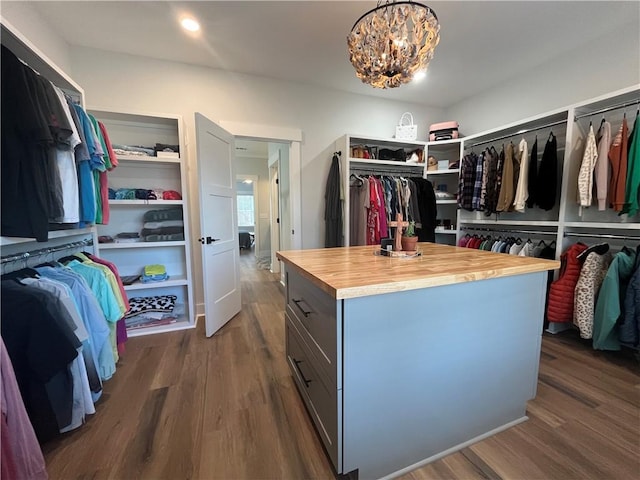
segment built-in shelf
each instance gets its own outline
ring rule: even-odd
[[[127,335],[129,338],[133,337],[146,335],[151,334],[168,332],[188,329],[195,328],[195,324],[190,323],[185,317],[179,321],[166,325],[153,326],[147,327],[143,327],[131,329],[127,328]]]
[[[435,141],[431,141],[427,142],[429,147],[436,147],[439,145],[449,145],[460,144],[462,139],[458,137],[458,139],[443,140]]]
[[[118,162],[122,161],[126,161],[128,162],[132,161],[141,162],[166,163],[180,163],[182,159],[178,158],[172,158],[149,156],[123,155],[117,155]]]
[[[436,234],[440,234],[457,235],[458,231],[459,230],[454,229],[450,229],[436,228],[435,231]]]
[[[187,285],[188,283],[187,279],[183,277],[177,277],[175,278],[169,278],[168,280],[156,282],[150,282],[146,283],[138,281],[130,285],[125,285],[124,289],[128,291],[135,290],[140,290],[153,288],[155,289],[164,287],[183,286]]]
[[[628,223],[614,223],[592,222],[565,222],[565,227],[575,228],[598,229],[605,229],[612,230],[610,229],[631,230],[640,230],[640,222]]]
[[[186,242],[184,241],[167,241],[165,242],[137,242],[115,243],[100,243],[100,250],[115,249],[126,249],[149,248],[157,248],[177,246],[185,246]]]
[[[355,163],[371,165],[386,165],[401,166],[406,167],[406,166],[419,168],[420,169],[424,169],[424,163],[413,163],[396,161],[388,160],[366,159],[358,158],[349,158],[349,160],[352,164]]]
[[[463,225],[466,224],[471,224],[486,225],[490,226],[495,225],[505,225],[536,227],[558,227],[559,223],[558,221],[537,221],[529,220],[531,221],[523,220],[522,221],[516,220],[493,220],[489,218],[485,220],[472,219],[466,220],[461,220],[459,223]]]
[[[158,206],[163,205],[183,205],[185,201],[181,200],[144,200],[140,199],[132,200],[114,200],[109,200],[109,205],[115,205],[113,206],[122,205],[135,205],[139,206],[150,205]]]
[[[94,227],[87,227],[87,228],[50,231],[48,234],[48,240],[59,238],[69,237],[77,235],[84,235],[89,234],[93,232]],[[8,237],[2,236],[0,239],[0,246],[14,245],[23,243],[36,242],[35,238],[15,237]]]
[[[459,174],[460,169],[442,169],[440,170],[427,170],[426,172],[427,176],[435,175],[452,174],[452,173]]]
[[[457,204],[457,200],[455,199],[439,199],[441,200],[436,200],[436,204]]]

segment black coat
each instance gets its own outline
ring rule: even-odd
[[[431,182],[423,178],[418,177],[410,178],[415,184],[417,188],[418,198],[418,204],[422,228],[417,229],[418,238],[420,242],[435,242],[435,231],[437,214],[435,193]]]

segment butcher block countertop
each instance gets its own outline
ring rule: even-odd
[[[439,286],[557,269],[561,266],[559,261],[517,256],[430,243],[418,243],[418,249],[422,252],[422,256],[411,258],[395,258],[373,254],[381,248],[377,246],[346,247],[287,251],[277,252],[277,257],[285,263],[287,269],[293,269],[310,280],[317,286],[336,299],[345,299]]]

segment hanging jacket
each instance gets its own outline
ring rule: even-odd
[[[628,145],[628,127],[626,118],[624,118],[609,151],[609,159],[612,169],[612,173],[609,186],[609,202],[614,211],[619,212],[622,210],[625,200],[625,191],[627,171]]]
[[[629,282],[626,293],[624,305],[625,315],[619,329],[620,341],[635,346],[640,345],[640,245],[636,251],[636,260],[633,273]]]
[[[640,209],[640,124],[640,113],[636,117],[633,130],[629,139],[629,148],[627,170],[625,196],[624,204],[620,214],[628,213],[630,217],[636,214]]]
[[[591,339],[593,335],[593,328],[595,304],[599,290],[608,270],[610,264],[613,259],[611,252],[607,252],[601,255],[597,252],[591,252],[587,256],[582,267],[578,281],[575,289],[573,322],[579,329],[581,338],[587,339]]]
[[[598,157],[598,151],[593,125],[589,125],[589,130],[578,177],[578,198],[577,200],[580,207],[589,207],[592,202],[593,180],[593,173]]]
[[[594,172],[596,188],[596,193],[598,204],[598,210],[602,211],[606,210],[606,205],[609,176],[609,167],[608,154],[611,143],[611,127],[610,123],[605,121],[599,129],[598,142],[598,155]]]
[[[419,242],[435,242],[435,232],[437,212],[435,192],[432,184],[429,180],[419,177],[410,178],[415,184],[418,195],[418,208],[421,221],[421,228],[417,229],[417,234]]]
[[[595,311],[593,333],[593,348],[601,350],[621,350],[617,325],[625,321],[621,318],[623,314],[624,295],[631,277],[636,258],[636,252],[625,247],[614,258],[605,277],[599,293]]]
[[[505,157],[502,174],[502,183],[500,189],[496,211],[501,212],[505,212],[509,210],[512,205],[515,194],[514,181],[514,146],[510,143],[506,149]]]
[[[337,154],[334,154],[326,184],[325,195],[325,211],[324,215],[325,225],[325,247],[333,247],[342,246],[342,212],[340,174],[339,159]]]
[[[555,134],[551,133],[546,143],[538,171],[538,178],[537,182],[538,188],[536,194],[536,202],[539,207],[545,210],[550,210],[555,206],[557,189],[557,142]]]
[[[529,208],[532,208],[536,203],[537,182],[538,174],[537,144],[537,135],[536,137],[530,155],[528,175],[528,198],[525,205]]]
[[[499,156],[496,150],[492,147],[485,151],[484,157],[486,160],[486,187],[484,197],[484,211],[486,216],[489,216],[494,213],[497,204],[499,191],[498,188],[498,168]]]
[[[547,319],[551,322],[571,322],[573,318],[574,298],[575,288],[580,275],[581,263],[577,256],[589,247],[582,243],[576,243],[568,248],[561,256],[561,266],[559,278],[551,284],[547,309]]]

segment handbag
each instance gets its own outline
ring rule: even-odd
[[[417,126],[413,122],[413,115],[409,112],[404,112],[401,117],[399,123],[396,127],[396,131],[395,138],[399,140],[416,140],[417,136]]]

